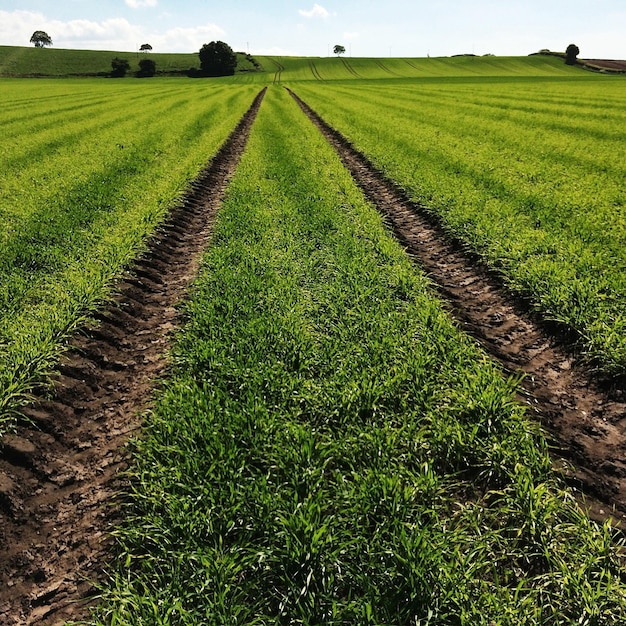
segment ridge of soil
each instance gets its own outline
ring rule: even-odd
[[[388,179],[342,135],[330,126],[310,107],[289,89],[292,96],[337,152],[366,197],[376,206],[408,254],[426,271],[462,328],[474,337],[488,354],[502,364],[506,372],[523,374],[521,400],[528,405],[544,429],[553,448],[554,463],[581,497],[582,504],[592,518],[602,522],[610,517],[617,526],[626,518],[626,392],[622,381],[605,379],[598,375],[576,350],[572,334],[533,316],[526,304],[506,293],[497,277],[476,258],[464,251],[463,244],[446,233],[435,216],[413,201],[392,181]]]
[[[60,624],[85,616],[96,593],[94,582],[101,578],[113,542],[108,533],[119,512],[110,505],[123,484],[123,472],[128,461],[123,444],[140,428],[140,413],[147,409],[157,378],[165,371],[172,332],[177,326],[177,306],[195,276],[227,184],[238,163],[265,92],[264,88],[215,156],[191,186],[190,192],[148,242],[148,249],[116,286],[118,297],[95,317],[99,323],[76,334],[60,363],[52,394],[42,394],[24,412],[28,419],[0,442],[0,625]]]

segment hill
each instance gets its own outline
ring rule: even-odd
[[[105,76],[111,71],[111,60],[116,57],[127,59],[131,65],[131,72],[136,72],[140,59],[149,58],[156,62],[158,74],[180,75],[190,69],[199,67],[198,53],[177,54],[106,51],[4,46],[0,46],[0,77],[62,77]],[[238,53],[238,71],[245,72],[255,69],[246,54]]]
[[[566,66],[561,59],[554,56],[533,55],[525,57],[466,56],[427,58],[353,58],[321,57],[282,57],[262,56],[255,59],[243,53],[238,53],[237,81],[262,83],[304,80],[382,79],[419,78],[423,79],[445,77],[464,79],[472,77],[545,77],[581,75],[580,68]],[[115,57],[126,58],[131,64],[131,75],[137,70],[139,61],[144,58],[155,60],[158,75],[182,75],[190,69],[199,67],[198,53],[177,54],[79,50],[26,47],[0,46],[0,77],[83,77],[106,76],[111,70],[111,60]]]
[[[571,76],[581,72],[577,69],[567,66],[560,60],[550,57],[489,57],[461,56],[455,57],[420,58],[383,58],[289,57],[258,57],[259,61],[267,73],[272,74],[272,81],[299,80],[384,79],[458,77],[525,77],[551,76],[560,75]]]

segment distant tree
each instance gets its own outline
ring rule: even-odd
[[[53,45],[52,39],[50,37],[46,32],[40,30],[36,30],[30,38],[30,42],[34,44],[36,48],[37,47],[42,48],[46,46],[50,46]]]
[[[124,77],[129,70],[130,66],[128,60],[116,57],[111,61],[112,70],[110,75],[113,77]]]
[[[346,50],[344,46],[340,45],[335,45],[333,49],[333,53],[339,56],[342,54],[344,54]]]
[[[566,50],[565,63],[569,65],[575,65],[578,56],[580,52],[579,47],[574,44],[570,44]]]
[[[151,59],[143,59],[139,61],[139,71],[137,74],[138,77],[153,77],[156,73],[156,62]]]
[[[207,76],[222,76],[233,75],[237,66],[237,58],[236,54],[229,45],[221,41],[213,41],[208,44],[204,44],[199,52],[202,73]]]
[[[140,50],[145,52],[150,51],[153,49],[151,45],[148,43],[146,43],[141,45]]]

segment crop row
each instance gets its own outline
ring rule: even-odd
[[[410,83],[398,81],[396,85],[335,83],[321,87],[312,82],[298,84],[296,90],[325,120],[344,134],[382,170],[403,187],[409,195],[440,217],[447,229],[484,257],[488,264],[501,274],[507,284],[547,318],[559,321],[578,332],[584,349],[606,370],[623,373],[626,369],[626,193],[623,182],[626,178],[626,82],[604,77],[581,81],[553,80],[488,81]]]
[[[54,362],[68,333],[110,293],[113,278],[138,254],[147,238],[229,133],[255,97],[256,90],[245,86],[224,88],[177,80],[152,86],[90,81],[56,83],[52,81],[23,82],[5,81],[0,119],[3,130],[0,179],[0,218],[4,226],[0,236],[0,434],[14,423],[15,411]]]
[[[378,213],[366,202],[337,157],[283,89],[270,88],[222,208],[174,350],[172,375],[164,382],[140,440],[135,443],[126,521],[117,533],[120,549],[118,565],[94,622],[100,624],[515,624],[620,624],[626,616],[626,595],[608,526],[597,528],[578,508],[553,474],[545,442],[513,399],[514,386],[451,321],[425,279],[388,234]]]

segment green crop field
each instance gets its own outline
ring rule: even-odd
[[[117,536],[124,550],[97,624],[420,624],[619,624],[626,616],[626,595],[618,577],[619,565],[607,529],[594,528],[552,477],[547,449],[511,397],[513,387],[453,325],[434,297],[430,286],[384,229],[381,217],[367,204],[332,150],[284,90],[269,91],[242,161],[230,188],[179,336],[175,368],[136,448],[132,502],[127,523]]]
[[[117,549],[91,624],[351,624],[618,625],[626,622],[623,544],[610,525],[591,522],[552,467],[547,442],[515,398],[517,380],[508,378],[448,317],[428,279],[409,261],[331,149],[283,88],[289,86],[487,263],[542,315],[575,329],[585,350],[606,372],[625,372],[624,133],[626,81],[565,66],[559,58],[534,56],[520,59],[462,57],[446,59],[259,58],[263,70],[215,80],[158,77],[146,80],[2,78],[0,180],[0,434],[14,428],[30,390],[47,379],[70,336],[112,292],[115,282],[245,112],[262,85],[270,85],[243,157],[215,223],[213,236],[183,315],[168,378],[161,382],[142,434],[132,445],[130,480]],[[15,50],[0,50],[0,68]],[[71,74],[69,59],[57,75]]]
[[[0,179],[0,218],[4,227],[0,233],[0,432],[14,425],[15,413],[35,383],[43,378],[54,363],[67,336],[106,295],[112,280],[142,248],[145,240],[227,136],[251,102],[257,90],[243,86],[225,88],[194,81],[172,79],[167,82],[151,84],[95,80],[51,81],[4,80],[0,120],[3,130]]]
[[[466,83],[399,81],[395,83],[356,82],[319,86],[311,82],[294,87],[298,94],[416,200],[441,217],[448,230],[464,241],[502,275],[507,285],[526,300],[547,319],[556,320],[577,331],[584,349],[603,369],[621,373],[626,372],[626,93],[624,78],[588,77],[583,80],[522,78],[510,82],[474,80]]]

